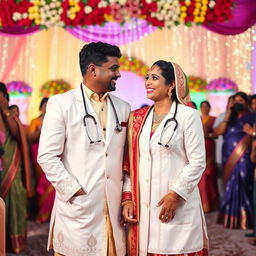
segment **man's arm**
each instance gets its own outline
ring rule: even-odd
[[[75,177],[73,177],[65,167],[61,159],[65,144],[65,139],[66,129],[63,114],[60,107],[57,96],[52,96],[49,100],[47,104],[47,109],[46,114],[44,118],[42,127],[39,145],[38,158],[38,162],[42,168],[46,175],[48,179],[54,187],[62,197],[64,201],[68,201],[72,197],[79,194],[82,188],[78,182]]]

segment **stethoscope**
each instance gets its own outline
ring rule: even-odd
[[[91,144],[98,142],[97,143],[101,142],[101,141],[97,127],[97,122],[95,118],[95,117],[88,113],[87,107],[86,105],[85,98],[83,90],[82,83],[80,85],[83,101],[85,113],[85,115],[83,118],[83,123],[85,127],[87,135],[90,141],[90,145]],[[92,140],[89,134],[86,123],[86,119],[88,120],[92,120],[96,128],[97,136],[97,140]],[[108,96],[108,98],[109,100],[114,113],[116,122],[115,130],[116,132],[120,132],[122,131],[122,127],[119,121],[117,113],[114,105],[112,100],[110,96]]]
[[[175,111],[173,117],[166,120],[160,135],[160,141],[158,143],[159,145],[164,147],[168,149],[169,147],[170,149],[170,145],[169,144],[178,126],[178,121],[177,123],[176,117],[178,104],[179,103],[175,102],[176,103],[175,107]],[[174,124],[174,129],[172,134],[166,144],[162,143],[162,138],[166,130],[168,124],[172,122],[174,122],[175,126]]]

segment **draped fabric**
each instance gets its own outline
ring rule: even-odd
[[[6,137],[4,144],[3,143],[4,155],[2,156],[3,162],[3,169],[0,173],[0,187],[1,189],[0,194],[3,198],[5,202],[6,206],[6,237],[7,247],[11,249],[14,253],[19,253],[25,248],[26,240],[26,208],[27,202],[26,195],[26,191],[23,185],[21,154],[18,148],[17,142],[11,135],[7,128],[5,133]]]
[[[215,140],[207,137],[205,138],[206,156],[206,168],[204,172],[198,185],[200,193],[204,212],[209,212],[217,209],[218,207],[218,201],[217,178],[216,172],[215,153]],[[208,134],[213,132],[213,126],[215,119],[215,117],[209,116],[201,121],[203,121],[203,126],[206,133]]]
[[[233,10],[233,17],[229,20],[225,22],[219,22],[209,25],[204,25],[205,28],[217,33],[225,35],[234,35],[239,34],[245,31],[256,23],[256,1],[254,0],[236,0],[235,3],[235,7]]]
[[[243,132],[243,125],[248,123],[252,126],[255,119],[255,113],[248,113],[238,119],[235,125],[229,125],[224,135],[223,151],[222,156],[223,154],[224,181],[226,185],[219,218],[219,222],[224,224],[225,227],[246,229],[252,225],[253,208],[252,204],[253,188],[253,178],[254,164],[250,161],[251,145],[251,137]]]

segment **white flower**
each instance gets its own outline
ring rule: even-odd
[[[119,4],[122,5],[124,5],[126,2],[126,0],[119,0]]]
[[[152,0],[146,0],[146,3],[150,4],[151,2],[152,4]]]
[[[214,7],[216,3],[216,2],[212,0],[212,2],[211,0],[209,4],[208,4],[210,8],[214,8]]]
[[[93,9],[92,8],[92,7],[87,5],[87,6],[84,7],[84,12],[87,14],[91,13]]]
[[[58,10],[58,14],[62,14],[63,13],[63,9],[62,8]]]
[[[50,8],[52,8],[52,9],[56,7],[56,4],[53,2],[50,3]]]
[[[26,19],[28,17],[28,13],[23,13],[22,15],[23,19]]]
[[[45,5],[44,8],[47,12],[50,8],[50,6],[49,5]]]

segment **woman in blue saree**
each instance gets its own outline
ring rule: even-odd
[[[252,126],[255,119],[255,114],[248,111],[248,98],[246,94],[242,92],[235,93],[234,104],[227,112],[223,122],[216,129],[218,134],[223,134],[224,141],[222,150],[224,179],[225,188],[224,197],[221,206],[219,218],[218,222],[224,224],[225,227],[232,228],[246,229],[252,225],[253,207],[252,203],[253,183],[253,176],[254,164],[252,163],[250,158],[252,134],[247,134],[244,127],[249,124]]]

